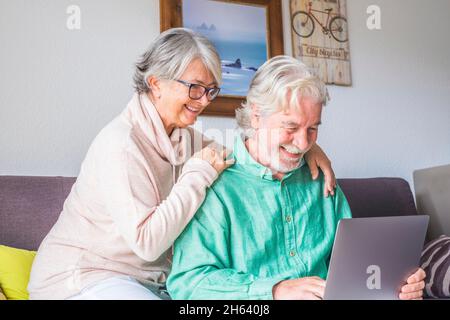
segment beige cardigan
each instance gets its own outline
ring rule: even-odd
[[[144,284],[160,287],[165,283],[171,263],[171,246],[204,200],[206,189],[217,177],[217,172],[208,162],[193,157],[185,162],[193,153],[209,142],[199,133],[192,129],[175,129],[169,138],[155,108],[146,95],[135,94],[124,111],[101,131],[92,143],[82,164],[78,178],[64,204],[63,210],[57,222],[43,241],[34,260],[28,288],[31,299],[65,299],[78,293],[84,288],[96,282],[115,275],[129,275]]]

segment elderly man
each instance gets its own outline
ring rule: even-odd
[[[188,226],[176,242],[172,270],[167,283],[169,292],[173,299],[323,299],[329,260],[338,221],[343,218],[351,218],[351,212],[344,195],[338,186],[334,196],[324,197],[321,192],[324,182],[323,175],[313,180],[309,170],[302,157],[316,141],[321,120],[322,107],[327,102],[327,92],[324,84],[309,72],[305,65],[291,57],[278,56],[265,63],[257,72],[251,84],[246,103],[237,112],[238,123],[242,129],[242,135],[236,138],[233,151],[235,165],[227,169],[209,189],[204,202]],[[418,299],[422,297],[425,272],[421,269],[409,278],[400,295],[400,299]]]

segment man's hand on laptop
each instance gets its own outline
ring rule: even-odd
[[[399,296],[400,300],[421,300],[423,295],[423,290],[425,287],[425,282],[426,274],[423,269],[419,268],[417,272],[412,275],[407,279],[407,283],[401,289]]]
[[[306,277],[297,279],[285,280],[278,283],[273,287],[273,296],[274,300],[319,300],[323,299],[325,289],[326,281],[318,277]]]

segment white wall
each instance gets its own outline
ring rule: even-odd
[[[78,174],[81,162],[92,140],[100,129],[123,109],[133,93],[132,87],[133,63],[159,33],[159,0],[75,0],[0,0],[0,174],[23,175],[56,175],[73,176]],[[66,27],[67,7],[72,4],[78,4],[81,10],[81,30],[69,31]]]
[[[326,107],[319,141],[334,162],[339,177],[398,176],[405,178],[412,184],[412,173],[415,169],[450,163],[450,44],[448,34],[450,27],[450,0],[423,1],[419,0],[348,0],[348,8],[353,86],[349,88],[330,86],[331,104]],[[366,8],[372,4],[380,5],[382,15],[382,31],[369,31],[366,27]]]
[[[92,139],[103,126],[123,109],[131,94],[133,63],[159,31],[159,8],[157,0],[75,0],[0,0],[0,174],[25,175],[77,175],[82,160]],[[450,44],[447,33],[450,28],[450,0],[348,0],[353,87],[330,86],[331,102],[324,111],[319,142],[333,160],[336,173],[340,177],[400,176],[412,182],[412,171],[419,168],[450,163]],[[209,133],[217,129],[223,131],[236,125],[234,119],[202,116],[198,125]],[[366,27],[366,8],[372,4],[380,5],[382,13],[382,31],[369,31]],[[69,31],[66,27],[66,9],[69,4],[79,4],[82,14],[82,28],[78,31]],[[285,48],[290,53],[289,21],[285,19]],[[283,0],[285,18],[289,15],[288,0]]]

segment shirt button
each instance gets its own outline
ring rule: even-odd
[[[286,215],[286,220],[289,224],[292,220],[292,217],[289,215],[287,217]]]
[[[294,257],[296,254],[294,250],[291,250],[289,254],[290,254],[291,257]]]

